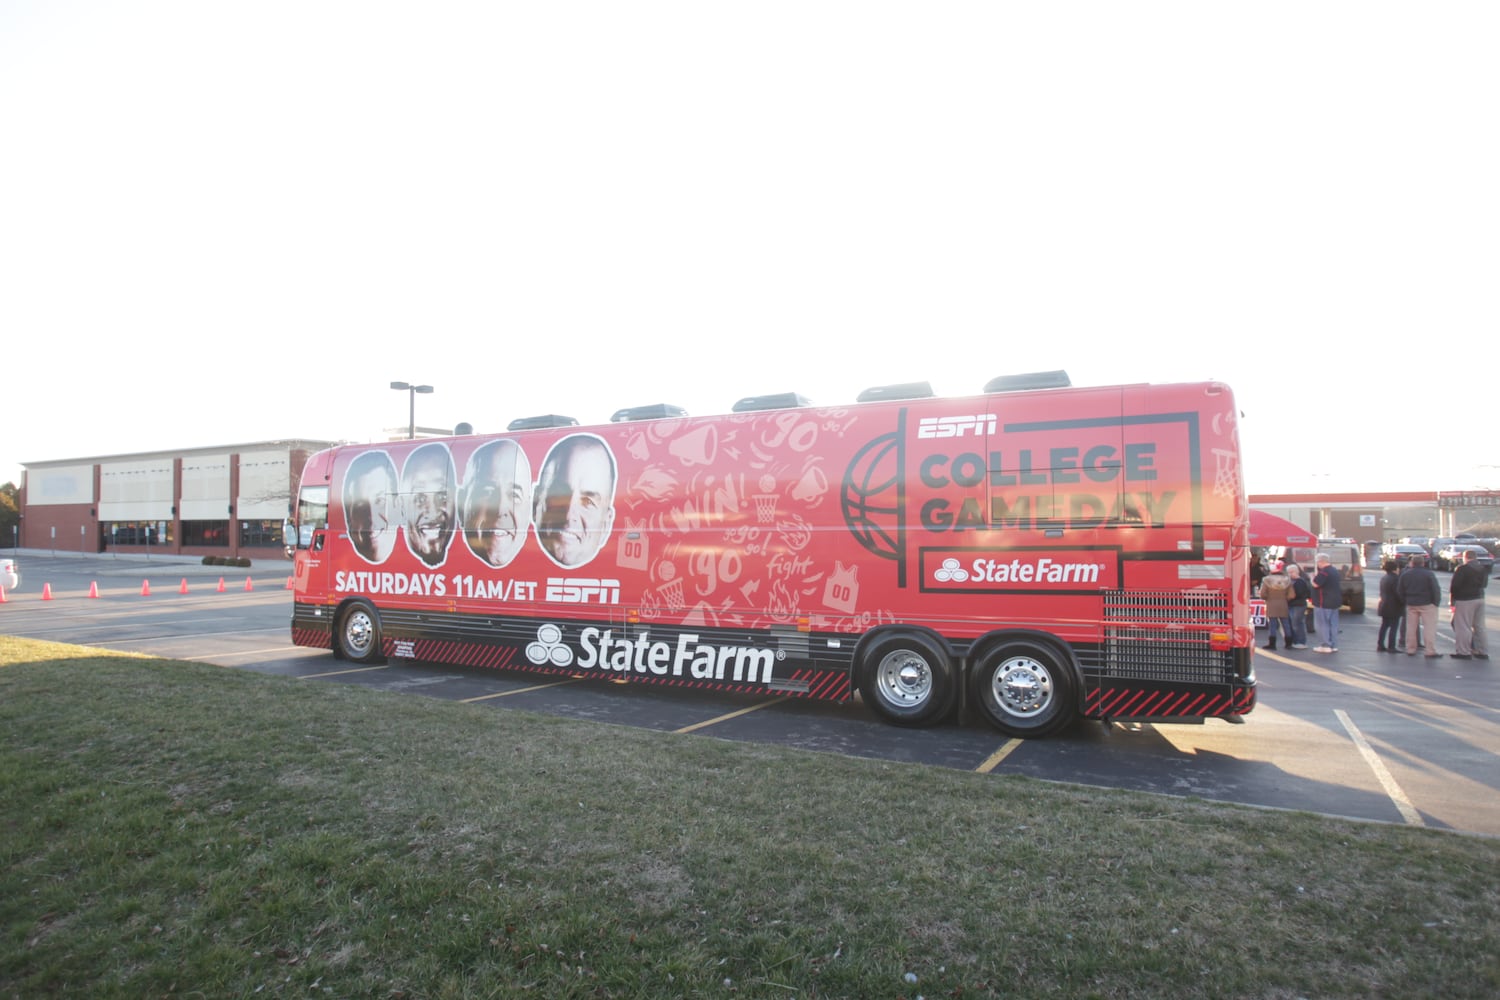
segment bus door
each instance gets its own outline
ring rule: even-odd
[[[296,521],[289,527],[294,536],[287,539],[288,547],[295,545],[294,558],[293,588],[296,595],[328,593],[331,582],[329,576],[331,550],[328,523],[329,490],[327,486],[305,486],[299,491]]]

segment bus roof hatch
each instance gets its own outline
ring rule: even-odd
[[[611,416],[611,422],[624,422],[689,416],[685,408],[662,403],[643,406],[624,408],[617,411]]]
[[[1064,370],[1049,371],[1001,376],[993,379],[986,384],[983,391],[987,393],[994,393],[1065,387],[1071,386],[1070,378]]]
[[[862,391],[857,398],[857,402],[869,402],[891,400],[929,398],[935,395],[929,381],[914,382],[873,387]]]
[[[508,430],[513,431],[570,426],[578,425],[579,421],[572,417],[553,414],[543,415],[514,419],[507,426]]]
[[[790,392],[747,397],[742,398],[733,405],[732,411],[737,413],[753,411],[805,407],[811,405],[810,400],[799,394]]]

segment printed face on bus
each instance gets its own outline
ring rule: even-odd
[[[396,518],[396,475],[394,466],[383,452],[364,454],[352,464],[347,474],[343,497],[346,528],[353,547],[361,557],[372,563],[383,562],[394,548],[397,529]]]
[[[537,486],[535,506],[535,530],[543,550],[563,568],[573,568],[589,562],[601,549],[611,530],[614,517],[613,499],[616,474],[614,458],[603,441],[590,435],[574,435],[557,443],[544,461]]]
[[[530,520],[530,496],[531,468],[525,454],[512,440],[500,440],[483,445],[470,458],[465,477],[465,495],[462,515],[465,538],[472,552],[489,565],[499,567],[507,565],[521,549]]]
[[[431,566],[439,565],[444,561],[454,525],[454,472],[450,454],[444,445],[434,444],[421,447],[408,457],[404,470],[403,494],[406,534],[409,549],[421,560]]]

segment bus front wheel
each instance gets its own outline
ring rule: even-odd
[[[356,663],[372,663],[379,659],[381,645],[378,619],[372,607],[363,603],[357,603],[346,610],[340,618],[337,633],[340,653],[343,658]]]
[[[924,634],[892,634],[875,641],[861,660],[860,691],[865,701],[886,720],[900,725],[919,726],[936,722],[950,710],[956,690],[954,666],[950,657],[940,644]]]
[[[1058,731],[1071,721],[1074,715],[1074,685],[1071,672],[1063,658],[1047,646],[1032,642],[1010,642],[989,650],[976,661],[972,673],[972,697],[990,723],[1005,734],[1019,738],[1041,737]]]

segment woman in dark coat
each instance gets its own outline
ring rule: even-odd
[[[1404,605],[1399,596],[1397,588],[1399,564],[1394,560],[1387,560],[1382,564],[1383,574],[1380,583],[1378,611],[1381,621],[1377,642],[1377,651],[1394,653],[1398,651],[1398,638],[1404,619]]]

